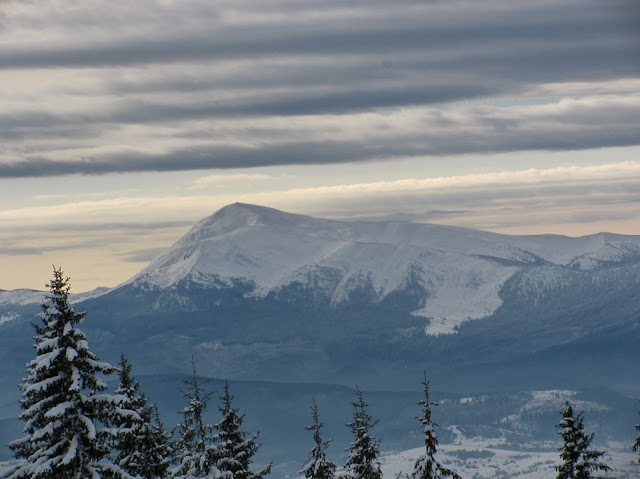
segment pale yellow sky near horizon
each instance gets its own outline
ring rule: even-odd
[[[514,154],[483,157],[482,165],[466,157],[436,165],[423,159],[349,165],[252,169],[222,173],[202,172],[74,177],[47,179],[48,189],[41,189],[46,180],[2,180],[20,189],[13,192],[12,201],[4,201],[9,189],[0,194],[0,270],[9,273],[0,275],[0,289],[32,288],[41,290],[50,278],[52,265],[61,266],[71,278],[73,292],[83,292],[101,286],[113,287],[135,274],[163,249],[169,246],[199,220],[226,205],[237,201],[273,207],[289,212],[340,219],[407,220],[460,226],[509,234],[558,234],[577,236],[602,232],[640,235],[640,203],[638,199],[640,180],[639,148],[632,147],[579,152]],[[429,164],[438,176],[419,176]],[[518,168],[531,163],[546,164],[546,168]],[[501,165],[506,166],[510,159],[511,169],[496,170]]]

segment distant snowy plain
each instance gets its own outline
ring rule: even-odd
[[[457,440],[455,444],[441,445],[437,459],[466,479],[547,479],[556,477],[555,466],[560,464],[559,454],[551,444],[543,444],[532,443],[525,449],[510,449],[483,438],[466,438]],[[637,455],[620,443],[604,444],[603,449],[607,451],[604,461],[613,469],[612,475],[617,479],[637,479],[640,475],[640,466]],[[396,478],[398,473],[411,471],[416,460],[424,451],[423,447],[404,451],[385,453],[382,458],[382,470],[385,478]]]

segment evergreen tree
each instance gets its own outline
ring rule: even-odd
[[[121,355],[118,372],[120,380],[119,386],[115,393],[120,400],[121,408],[126,407],[130,414],[119,414],[114,417],[112,424],[118,428],[113,442],[114,456],[114,462],[133,476],[139,476],[145,479],[154,479],[163,478],[167,476],[171,455],[168,436],[160,424],[156,406],[149,404],[145,395],[139,392],[139,384],[131,375],[132,366],[125,357]]]
[[[357,400],[351,404],[354,406],[353,421],[347,424],[356,438],[347,450],[350,454],[344,467],[348,472],[348,476],[353,479],[382,479],[382,474],[378,460],[379,452],[379,441],[370,435],[370,429],[377,424],[378,421],[372,421],[372,417],[368,414],[366,409],[368,405],[364,400],[362,391],[357,387]]]
[[[326,450],[330,440],[323,442],[322,435],[322,429],[324,425],[319,419],[318,409],[314,399],[311,407],[313,423],[305,428],[313,432],[313,437],[315,445],[311,451],[308,459],[300,472],[305,475],[306,479],[334,479],[336,466],[333,462],[329,461],[326,456]]]
[[[213,427],[204,423],[203,415],[206,410],[208,402],[213,393],[205,390],[198,380],[195,362],[192,358],[193,378],[184,381],[186,386],[183,395],[188,401],[188,405],[181,411],[183,416],[182,422],[177,425],[180,436],[177,444],[179,465],[171,472],[172,479],[212,479],[220,477],[220,472],[215,465],[216,459],[215,448],[212,437]]]
[[[634,450],[640,453],[640,434],[639,434],[633,446],[633,450]],[[640,433],[640,424],[639,424],[635,426],[636,430]],[[638,461],[640,464],[640,457]],[[640,415],[640,410],[639,413]]]
[[[586,479],[608,477],[595,475],[598,471],[607,472],[612,469],[599,460],[606,452],[590,448],[594,434],[585,434],[583,420],[583,411],[574,417],[574,411],[572,406],[567,400],[565,409],[562,413],[563,417],[561,421],[557,426],[564,442],[559,449],[561,458],[564,462],[559,466],[555,466],[558,472],[557,479]]]
[[[163,472],[158,476],[164,478],[169,476],[169,465],[175,461],[175,445],[171,440],[171,434],[166,429],[160,418],[159,411],[157,405],[153,404],[151,409],[154,433],[157,437],[154,442],[157,445],[153,449],[155,456],[159,459],[164,459],[164,463],[166,463],[166,470],[164,465],[159,469]]]
[[[426,378],[426,372],[424,380],[421,384],[424,386],[424,399],[416,403],[422,407],[423,415],[417,418],[420,422],[423,429],[426,453],[417,459],[412,473],[409,477],[412,479],[438,479],[446,477],[450,477],[454,479],[460,479],[459,475],[441,465],[435,458],[438,446],[438,442],[434,428],[438,426],[431,418],[431,407],[438,404],[429,400],[429,383]]]
[[[65,278],[61,269],[54,268],[52,281],[47,285],[50,290],[42,307],[42,325],[33,325],[36,331],[35,342],[36,358],[27,364],[28,376],[22,381],[21,418],[26,421],[25,430],[26,436],[9,444],[16,457],[26,460],[8,474],[11,479],[27,478],[32,479],[71,479],[129,477],[126,473],[109,461],[109,439],[113,432],[108,423],[117,407],[117,400],[112,396],[103,392],[107,386],[99,375],[107,375],[115,371],[112,366],[99,360],[90,350],[86,337],[78,327],[86,313],[76,313],[69,301],[69,278]]]
[[[244,420],[244,414],[239,414],[239,409],[232,406],[233,397],[230,393],[228,381],[224,385],[224,395],[219,398],[223,402],[219,408],[222,416],[220,422],[214,426],[216,433],[214,440],[216,447],[216,464],[223,477],[231,479],[260,479],[270,473],[271,468],[270,464],[258,472],[251,471],[252,458],[259,448],[257,441],[258,435],[251,436],[240,429]]]

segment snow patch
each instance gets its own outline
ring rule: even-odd
[[[19,318],[18,314],[14,312],[11,312],[0,315],[0,325],[6,322],[8,322]]]

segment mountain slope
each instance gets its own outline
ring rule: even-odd
[[[464,320],[482,318],[494,313],[502,303],[499,293],[504,283],[517,272],[529,267],[542,265],[589,271],[619,263],[640,260],[640,237],[601,234],[578,238],[547,235],[537,236],[509,236],[455,227],[401,222],[342,222],[290,214],[259,206],[236,203],[226,207],[198,223],[181,239],[125,284],[151,289],[165,289],[186,280],[202,284],[217,284],[221,287],[229,287],[239,282],[248,285],[245,295],[263,298],[293,283],[325,296],[334,304],[346,301],[357,288],[370,287],[379,301],[395,291],[404,289],[412,282],[424,290],[423,298],[412,313],[432,320],[427,330],[432,333],[452,332]],[[550,282],[558,275],[550,268]]]

